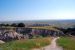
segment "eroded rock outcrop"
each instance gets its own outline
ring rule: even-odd
[[[46,36],[62,36],[64,33],[62,31],[58,31],[46,29],[41,29],[29,28],[0,28],[0,40],[6,41],[17,40],[28,38],[26,39],[30,38],[33,38],[33,36],[37,36],[35,37],[41,36],[45,37]]]
[[[23,36],[23,34],[18,34],[17,32],[13,31],[7,31],[2,34],[0,34],[0,40],[7,41],[16,40],[16,39],[20,40]]]
[[[32,29],[32,32],[29,33],[35,35],[48,36],[60,36],[64,34],[62,31],[56,31],[52,30],[40,29]]]

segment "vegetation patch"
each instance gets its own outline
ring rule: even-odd
[[[18,40],[10,42],[8,42],[4,44],[0,44],[0,49],[5,50],[29,50],[33,48],[39,48],[50,44],[51,38],[50,37],[46,37],[44,38],[40,38],[34,39],[22,40]]]
[[[74,37],[60,37],[62,38],[58,39],[57,43],[65,49],[63,50],[75,50],[75,41]]]
[[[30,27],[28,28],[39,29],[43,29],[50,30],[59,31],[61,31],[55,28],[53,27],[55,26],[44,26],[40,27],[42,26],[38,26],[36,27]]]

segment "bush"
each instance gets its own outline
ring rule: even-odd
[[[19,22],[18,27],[25,27],[25,24],[24,23],[20,23]]]

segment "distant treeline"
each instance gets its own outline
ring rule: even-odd
[[[15,23],[9,24],[2,24],[4,23],[0,24],[0,27],[4,27],[2,26],[9,27],[22,27],[29,26],[33,27],[38,26],[51,26],[48,24],[35,24],[37,23],[34,24],[26,25],[23,23],[17,23],[19,24]]]
[[[25,24],[24,23],[20,23],[16,24],[17,23],[14,23],[10,24],[0,24],[0,27],[4,27],[2,26],[7,27],[25,27]]]

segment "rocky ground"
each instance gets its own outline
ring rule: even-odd
[[[0,40],[0,44],[6,43],[4,41]]]

